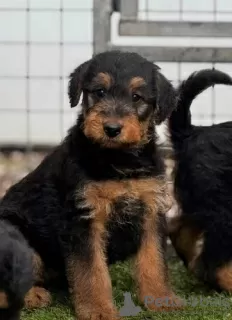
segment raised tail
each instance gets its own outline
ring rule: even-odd
[[[178,137],[182,138],[188,132],[191,127],[191,118],[190,107],[194,99],[202,92],[208,88],[217,84],[232,85],[232,78],[227,74],[221,71],[214,69],[205,69],[200,71],[195,72],[190,75],[187,80],[183,81],[180,85],[177,90],[178,96],[178,101],[176,110],[172,114],[169,121],[169,125],[172,136],[173,134],[176,138]]]
[[[33,259],[32,250],[31,250],[22,234],[13,226],[7,222],[0,221],[0,320],[20,320],[20,311],[23,305],[24,298],[26,294],[33,285]]]

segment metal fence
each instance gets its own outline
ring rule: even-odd
[[[202,1],[184,0],[52,0],[0,0],[0,141],[0,146],[25,146],[29,148],[36,145],[53,145],[58,143],[64,136],[76,117],[77,110],[69,108],[67,96],[67,77],[74,67],[91,57],[95,53],[114,48],[136,51],[159,65],[167,77],[176,83],[187,76],[193,71],[206,67],[215,66],[232,74],[232,0],[206,0]],[[194,104],[193,109],[193,120],[197,123],[208,124],[232,119],[232,88],[219,87],[201,94]]]
[[[93,52],[93,0],[0,0],[0,133],[0,145],[5,146],[25,146],[29,148],[34,145],[53,145],[59,142],[73,122],[77,110],[70,110],[67,96],[67,78],[72,69],[92,56]]]

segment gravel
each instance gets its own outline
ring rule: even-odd
[[[46,154],[45,152],[28,152],[28,153],[17,151],[14,151],[6,153],[0,152],[0,198],[2,197],[10,186],[15,183],[21,179],[37,166],[42,160]]]

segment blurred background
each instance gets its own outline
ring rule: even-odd
[[[0,0],[0,198],[11,184],[22,177],[39,163],[50,148],[59,143],[77,116],[78,108],[70,109],[67,94],[68,75],[75,67],[91,57],[94,53],[115,48],[137,51],[160,66],[164,74],[176,84],[194,71],[208,67],[215,67],[232,74],[232,0],[226,0],[103,0]],[[207,125],[232,119],[232,88],[220,86],[206,91],[197,98],[192,107],[194,123]]]

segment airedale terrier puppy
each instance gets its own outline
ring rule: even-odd
[[[216,84],[232,85],[232,78],[227,74],[218,70],[208,69],[194,73],[178,87],[179,95],[177,110],[172,113],[169,122],[170,133],[175,155],[174,184],[174,190],[177,203],[174,214],[169,219],[170,235],[175,249],[186,265],[197,277],[216,289],[225,290],[232,292],[232,175],[232,122],[222,123],[210,126],[196,126],[191,123],[191,117],[190,106],[195,97],[204,90]]]
[[[0,287],[2,283],[2,276],[7,278],[1,290],[0,307],[13,310],[18,307],[20,298],[24,299],[26,307],[37,307],[49,304],[51,300],[49,292],[45,288],[46,280],[50,275],[49,269],[60,275],[65,275],[70,289],[75,313],[79,320],[112,320],[117,318],[118,314],[113,303],[111,283],[108,268],[109,264],[132,257],[135,261],[135,273],[140,299],[142,303],[147,295],[156,298],[166,298],[165,303],[148,305],[153,310],[172,309],[180,306],[169,285],[164,255],[165,217],[169,204],[164,175],[164,166],[156,147],[155,123],[159,123],[166,119],[176,105],[176,92],[170,83],[159,71],[158,67],[135,53],[112,51],[99,54],[75,69],[70,76],[69,93],[71,107],[76,107],[83,92],[82,108],[76,123],[70,130],[66,138],[37,168],[18,183],[11,187],[0,203],[0,218],[8,228],[13,225],[20,234],[18,237],[6,232],[2,237],[11,244],[1,245],[0,256],[5,257],[6,263],[10,268],[1,272]],[[33,250],[33,265],[34,285],[24,298],[25,292],[31,280],[30,274],[22,274],[21,269],[30,265],[31,261],[30,250]],[[24,247],[18,254],[15,242],[19,242]],[[20,263],[14,260],[21,251]],[[168,297],[170,304],[166,304]]]

